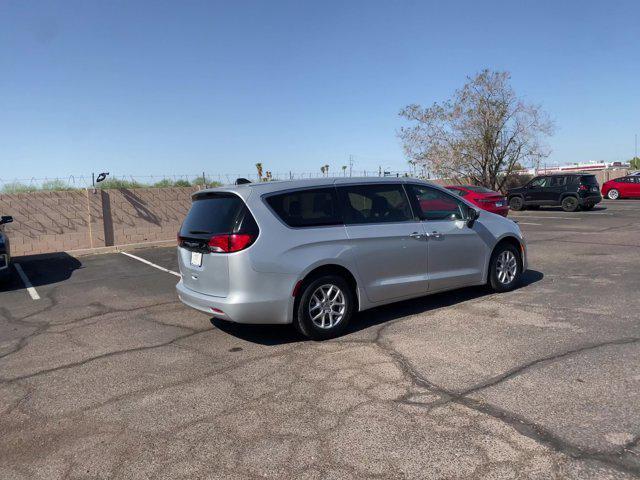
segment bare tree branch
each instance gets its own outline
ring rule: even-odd
[[[549,151],[541,139],[553,134],[554,126],[539,105],[528,104],[518,98],[509,83],[510,73],[484,70],[471,79],[448,100],[425,107],[415,104],[402,108],[399,115],[409,121],[411,126],[402,127],[398,133],[406,155],[412,164],[424,166],[441,177],[471,181],[495,189],[501,189],[508,176],[515,170],[538,162],[549,155]]]

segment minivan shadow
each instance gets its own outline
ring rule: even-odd
[[[350,334],[400,318],[426,312],[431,310],[450,306],[463,302],[486,296],[492,293],[487,287],[475,286],[426,296],[415,299],[407,300],[379,307],[356,314],[344,335]],[[299,342],[308,340],[297,332],[291,325],[263,325],[239,324],[214,318],[210,318],[210,323],[222,331],[245,341],[268,346],[280,345]],[[529,269],[523,275],[522,283],[520,289],[542,280],[544,276],[542,272]]]

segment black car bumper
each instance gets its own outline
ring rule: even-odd
[[[599,194],[594,194],[586,196],[583,196],[579,197],[579,203],[581,206],[586,204],[593,205],[594,205],[601,202],[602,200],[602,196],[598,193]]]

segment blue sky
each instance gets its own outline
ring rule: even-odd
[[[0,178],[61,177],[106,170],[119,175],[210,173],[253,173],[259,160],[271,171],[316,171],[327,162],[335,172],[354,154],[355,169],[407,168],[395,131],[403,124],[397,113],[402,106],[414,102],[426,104],[445,99],[471,75],[484,68],[509,70],[517,93],[532,102],[541,103],[557,124],[557,133],[549,142],[553,150],[550,163],[596,160],[626,160],[634,154],[634,134],[640,135],[640,1],[535,1],[526,2],[458,1],[289,1],[53,1],[3,0],[0,4]]]

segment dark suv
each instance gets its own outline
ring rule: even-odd
[[[2,216],[0,219],[0,280],[8,276],[9,271],[10,259],[10,245],[9,240],[7,236],[4,232],[3,225],[9,223],[13,222],[13,218],[10,216]]]
[[[590,174],[573,173],[569,174],[560,174],[537,176],[522,187],[509,189],[507,194],[510,208],[517,211],[530,207],[536,208],[542,206],[561,206],[564,211],[571,212],[580,209],[589,210],[602,200],[598,183],[596,177]]]

